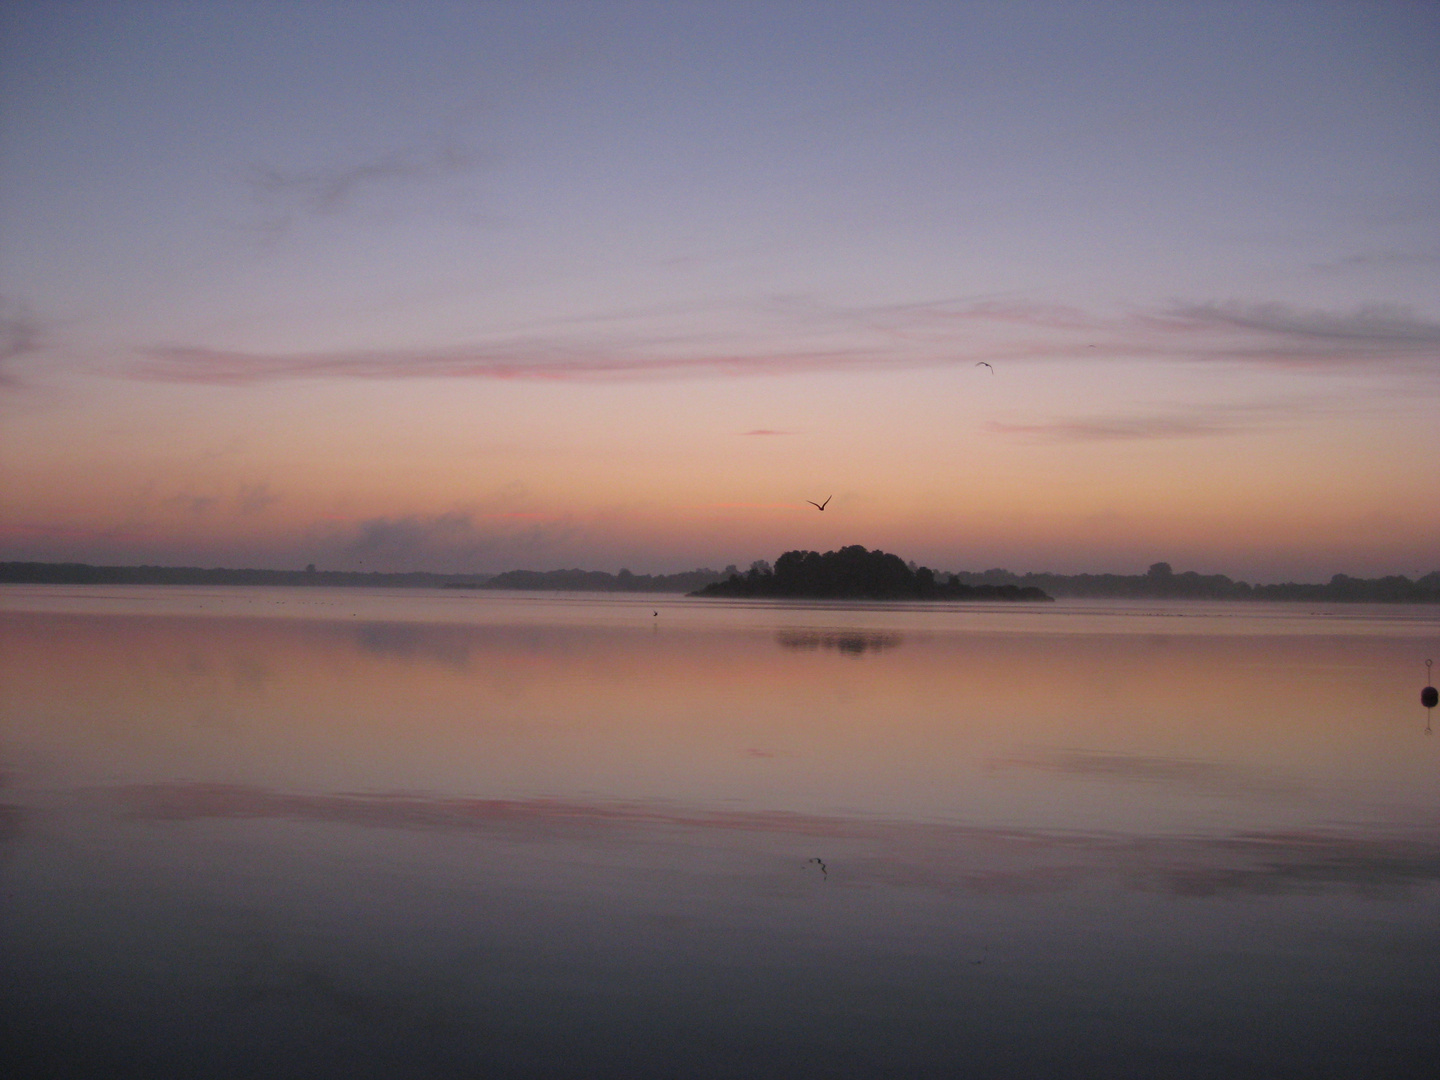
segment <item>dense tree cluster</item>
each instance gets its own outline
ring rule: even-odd
[[[779,557],[773,568],[763,563],[755,563],[746,574],[734,574],[727,580],[711,584],[693,594],[699,596],[852,599],[1049,600],[1041,589],[1012,585],[985,585],[973,586],[951,580],[941,581],[930,568],[909,566],[896,555],[854,545],[822,554],[811,551],[789,551]]]

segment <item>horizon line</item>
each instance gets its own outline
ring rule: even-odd
[[[555,573],[605,574],[617,578],[624,574],[639,578],[668,578],[700,573],[722,574],[731,569],[741,573],[738,563],[730,562],[721,570],[701,566],[673,572],[638,573],[626,567],[615,570],[588,570],[577,567],[558,567],[546,570],[515,568],[499,571],[477,570],[468,571],[323,569],[311,564],[297,568],[177,565],[154,563],[89,563],[76,560],[57,561],[0,559],[0,585],[49,583],[4,580],[3,570],[12,567],[58,568],[71,567],[102,571],[137,571],[152,570],[172,572],[290,574],[303,576],[340,575],[356,577],[376,577],[493,578],[512,573],[550,574]],[[1292,580],[1269,582],[1256,582],[1219,572],[1205,573],[1194,570],[1175,571],[1161,559],[1142,572],[1134,573],[1089,570],[1072,573],[1028,570],[1019,572],[995,566],[984,570],[932,570],[941,574],[983,576],[994,573],[1016,577],[1097,578],[1197,577],[1203,579],[1225,578],[1235,584],[1262,585],[1300,585],[1323,586],[1338,579],[1361,582],[1400,580],[1415,583],[1440,574],[1440,568],[1412,576],[1402,573],[1384,574],[1367,578],[1337,572],[1324,581],[1305,582]],[[1168,569],[1156,575],[1154,568],[1164,565]],[[906,565],[924,565],[906,559]]]

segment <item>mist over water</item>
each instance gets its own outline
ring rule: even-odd
[[[0,592],[0,1002],[6,1055],[38,1075],[595,1077],[1397,1075],[1434,1059],[1440,951],[1440,752],[1418,700],[1426,658],[1440,654],[1440,611],[1429,607],[1124,603],[870,605],[358,590],[21,587]]]

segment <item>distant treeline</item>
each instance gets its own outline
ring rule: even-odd
[[[723,579],[737,571],[733,565],[720,572],[707,568],[667,575],[636,575],[624,568],[617,574],[576,569],[539,572],[521,570],[509,571],[492,577],[480,587],[493,589],[689,593]]]
[[[151,585],[321,586],[434,588],[451,586],[480,585],[488,575],[464,574],[442,574],[419,572],[395,573],[305,570],[301,571],[151,566],[98,566],[77,563],[0,562],[0,583],[50,584]]]
[[[898,556],[867,552],[885,558],[887,569],[876,579],[878,592],[781,592],[776,589],[847,589],[852,585],[807,576],[816,564],[804,560],[805,555],[821,560],[841,553],[787,552],[773,567],[758,561],[743,575],[732,564],[723,571],[701,569],[670,575],[636,575],[625,569],[616,574],[583,570],[511,571],[500,575],[414,572],[401,573],[140,566],[100,566],[78,563],[0,562],[0,583],[28,584],[310,586],[444,588],[687,593],[758,596],[901,596],[986,599],[1034,598],[1018,591],[1030,589],[1050,596],[1085,597],[1342,602],[1440,603],[1440,570],[1414,580],[1400,575],[1366,579],[1337,574],[1324,584],[1293,583],[1254,585],[1218,574],[1174,573],[1168,563],[1155,563],[1145,575],[1016,573],[1001,569],[973,572],[944,573],[901,562]],[[858,544],[841,552],[866,552]],[[911,577],[895,574],[895,562]],[[711,585],[723,586],[722,591],[704,591]],[[792,566],[797,557],[805,566]]]
[[[1052,599],[1038,588],[1010,583],[970,585],[953,579],[940,580],[932,569],[908,565],[896,555],[854,545],[822,554],[811,551],[793,550],[780,555],[773,568],[763,562],[756,562],[745,575],[734,573],[726,580],[709,585],[693,594],[698,596],[845,599],[989,600],[1046,601]]]
[[[1027,573],[1020,575],[998,568],[979,573],[963,572],[950,575],[951,579],[974,585],[1007,584],[1038,587],[1054,596],[1085,597],[1347,602],[1440,603],[1440,571],[1434,571],[1414,581],[1402,575],[1365,579],[1336,574],[1325,584],[1288,583],[1264,585],[1236,581],[1224,575],[1202,575],[1192,571],[1175,573],[1167,562],[1154,563],[1145,575]]]
[[[617,574],[597,571],[561,570],[542,572],[514,570],[497,576],[482,574],[410,572],[400,573],[305,570],[281,570],[143,566],[100,566],[78,563],[0,562],[0,583],[29,584],[303,586],[447,588],[687,593],[719,580],[737,569],[732,565],[724,571],[701,569],[670,575],[637,575],[623,569]]]

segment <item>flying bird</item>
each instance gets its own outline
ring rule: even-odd
[[[995,372],[993,367],[990,363],[981,361],[983,362],[977,362],[975,366],[984,366],[988,368],[993,377]]]
[[[833,495],[826,499],[824,503],[816,503],[810,500],[806,500],[810,505],[814,506],[819,510],[823,512],[828,504],[828,503],[833,497]]]
[[[822,873],[822,880],[828,880],[828,870],[823,860],[817,857],[808,860],[809,863],[814,863],[818,865]]]

